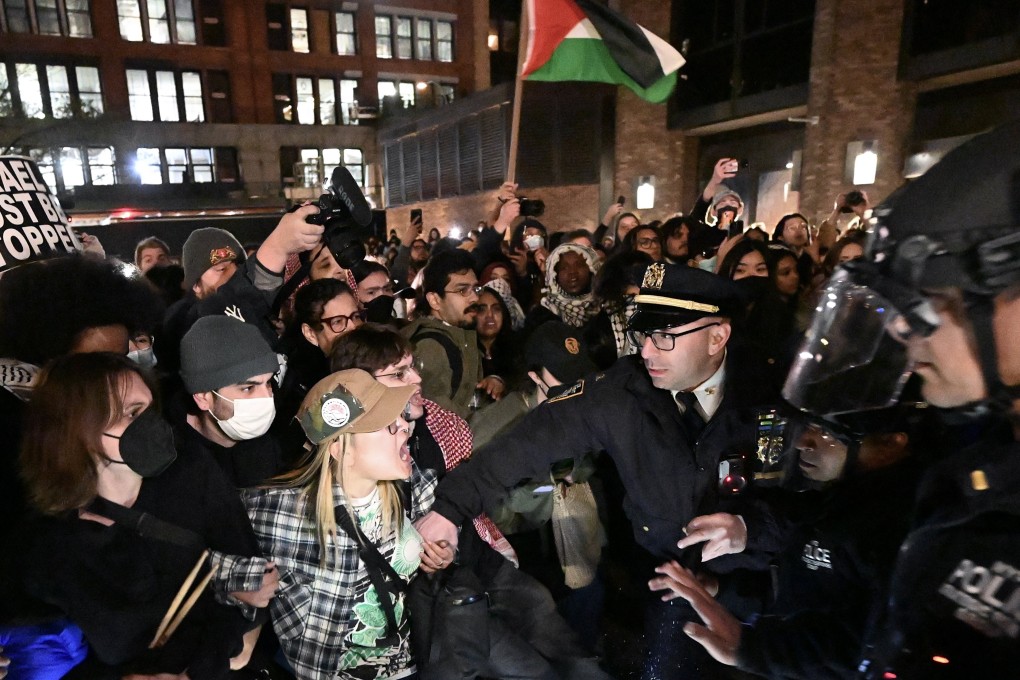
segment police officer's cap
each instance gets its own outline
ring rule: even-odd
[[[743,305],[740,288],[730,280],[706,271],[686,266],[662,263],[653,263],[646,268],[640,287],[640,292],[635,298],[637,310],[630,320],[627,329],[641,331],[661,330],[687,324],[702,318],[714,316],[730,317],[740,313]]]

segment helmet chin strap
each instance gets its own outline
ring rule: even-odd
[[[1002,382],[998,369],[998,357],[993,324],[994,309],[993,298],[988,296],[965,293],[965,303],[975,335],[982,374],[988,394],[987,403],[991,409],[1002,412],[1009,412],[1012,408],[1012,401],[1020,396],[1020,385],[1007,386]]]

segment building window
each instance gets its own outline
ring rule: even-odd
[[[448,62],[453,61],[453,22],[423,17],[398,17],[378,15],[376,21],[377,58],[415,59],[427,61],[436,60]]]
[[[0,31],[5,32],[91,38],[92,34],[89,0],[0,0]]]
[[[137,148],[135,154],[134,172],[140,184],[174,184],[209,183],[236,180],[236,154],[232,148],[172,148]]]
[[[114,147],[58,147],[56,148],[31,148],[22,151],[35,161],[45,181],[54,192],[59,194],[76,187],[90,185],[111,185],[116,183],[116,168]]]
[[[187,122],[203,122],[205,118],[201,76],[196,72],[150,71],[135,69],[126,69],[130,109],[132,120],[138,121]]]
[[[354,12],[335,12],[336,30],[336,47],[338,55],[347,56],[351,56],[356,54],[356,39],[355,16]]]
[[[670,115],[670,126],[678,126],[681,120],[694,124],[736,116],[736,100],[743,100],[739,109],[743,113],[755,113],[805,102],[806,98],[813,35],[815,0],[718,0],[712,3],[701,0],[674,0],[672,44],[687,46],[685,76],[677,85],[675,99],[678,106]],[[703,109],[689,116],[686,111]]]
[[[415,103],[415,83],[407,81],[378,80],[378,94],[380,106],[384,106],[384,100],[388,97],[398,97],[399,104],[400,108],[412,108]]]
[[[356,109],[357,102],[355,94],[358,81],[350,79],[317,78],[306,76],[295,77],[287,74],[274,74],[273,79],[275,108],[277,122],[311,125],[357,124],[357,117],[351,115],[352,106]],[[337,93],[339,89],[339,98],[340,116],[337,112]]]
[[[196,21],[191,0],[117,0],[117,10],[121,37],[129,41],[162,44],[197,44]]]
[[[416,20],[416,58],[420,60],[432,60],[433,56],[432,43],[432,21],[420,18]]]
[[[11,65],[0,62],[0,116],[21,116],[33,118],[81,118],[94,117],[103,113],[103,103],[98,68],[89,66],[72,66],[57,64],[42,64],[22,63]]]
[[[412,59],[412,19],[407,17],[396,17],[396,57],[400,59]]]
[[[308,53],[310,49],[308,26],[308,10],[300,8],[293,8],[289,10],[290,21],[291,43],[291,48],[294,52],[301,53]]]
[[[340,165],[345,166],[360,187],[364,188],[365,168],[363,150],[356,148],[327,148],[323,149],[301,148],[299,152],[299,162],[295,170],[295,179],[301,186],[312,187],[322,186],[328,181],[334,169]]]
[[[393,58],[393,54],[392,17],[379,15],[375,17],[376,49],[376,58],[389,59]]]
[[[436,21],[436,53],[438,61],[443,62],[452,62],[454,58],[453,29],[453,23],[446,21]]]

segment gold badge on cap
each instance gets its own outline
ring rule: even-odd
[[[579,343],[577,339],[572,337],[565,338],[564,344],[567,351],[571,354],[575,355],[579,354],[580,348]]]
[[[641,288],[656,289],[661,289],[663,284],[665,273],[665,265],[662,263],[655,263],[647,267],[641,284]]]

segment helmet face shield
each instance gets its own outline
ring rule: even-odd
[[[848,271],[840,270],[834,275],[823,292],[812,323],[799,350],[783,389],[783,397],[797,408],[818,415],[830,415],[886,407],[895,403],[911,372],[905,341],[918,329],[895,305],[873,288],[855,283]]]

